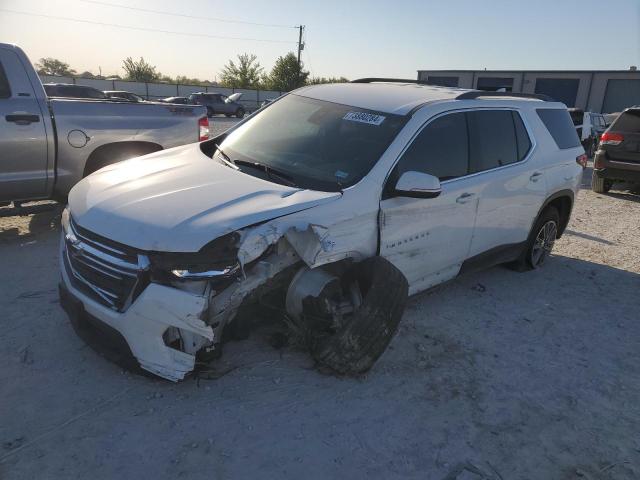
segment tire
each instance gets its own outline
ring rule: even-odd
[[[521,272],[533,270],[541,267],[548,256],[552,249],[559,230],[560,220],[559,212],[555,207],[549,206],[540,214],[533,227],[530,233],[524,250],[519,259],[514,262],[511,266],[516,270]],[[547,230],[546,233],[549,238],[543,240],[541,245],[540,236],[546,226]],[[548,227],[551,222],[554,227]]]
[[[229,118],[232,117],[232,114],[228,113],[225,113],[225,117]]]
[[[596,149],[596,141],[595,139],[591,139],[589,143],[588,148],[586,153],[589,158],[589,159],[593,159]]]
[[[207,117],[211,118],[212,117],[215,115],[215,110],[214,112],[213,108],[207,106],[206,108],[207,110]]]
[[[591,186],[593,191],[597,193],[607,193],[611,189],[612,183],[608,180],[600,177],[593,171],[592,178],[592,182]]]
[[[362,294],[362,302],[346,324],[332,334],[318,335],[313,341],[311,347],[312,356],[321,365],[341,374],[360,374],[370,369],[386,349],[396,331],[404,310],[408,296],[408,283],[403,274],[393,265],[382,257],[375,256],[357,264],[345,275],[345,279],[351,279],[357,283]]]
[[[242,108],[240,108],[236,111],[235,116],[238,118],[243,118],[245,114],[245,110]]]

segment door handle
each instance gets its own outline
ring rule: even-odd
[[[39,122],[41,118],[37,115],[31,114],[25,114],[19,113],[21,114],[9,114],[5,116],[6,121],[9,122],[15,123],[19,125],[27,125],[33,123]]]
[[[456,199],[456,202],[460,204],[464,204],[468,202],[475,194],[474,193],[470,193],[466,192],[462,194]]]
[[[535,182],[537,182],[543,174],[542,172],[534,172],[530,177],[530,181]]]

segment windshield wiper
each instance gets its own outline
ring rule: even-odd
[[[258,162],[249,161],[241,160],[234,160],[232,164],[237,165],[252,167],[263,171],[271,178],[276,178],[282,181],[289,186],[296,187],[298,186],[290,175],[265,164]]]
[[[217,151],[220,155],[221,156],[224,163],[228,166],[237,170],[239,170],[239,169],[227,154],[216,144],[215,146]]]

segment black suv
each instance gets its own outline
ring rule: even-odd
[[[600,193],[604,193],[610,190],[613,183],[619,181],[640,184],[640,107],[632,107],[623,111],[620,115],[602,135],[600,139],[599,147],[594,159],[594,167],[592,181],[592,191]]]

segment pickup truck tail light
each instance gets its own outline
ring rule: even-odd
[[[586,168],[588,158],[586,154],[583,154],[576,157],[576,161],[583,169]]]
[[[600,144],[603,145],[620,145],[624,139],[624,136],[618,133],[610,133],[606,132],[601,135]]]
[[[198,122],[199,130],[199,141],[204,141],[209,139],[209,123],[208,119],[205,115],[204,117],[200,118]]]

